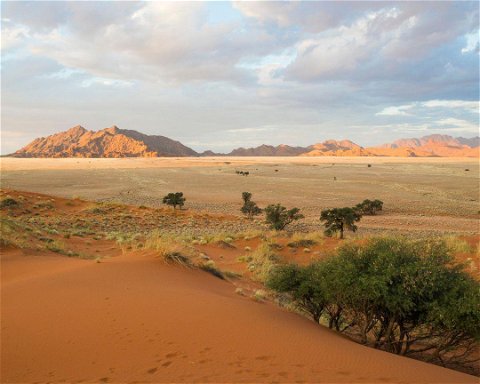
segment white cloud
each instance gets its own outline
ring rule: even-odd
[[[412,104],[407,104],[409,105],[396,106],[388,107],[385,108],[381,111],[375,114],[377,115],[382,116],[410,116],[410,114],[404,111],[412,109],[415,106]]]
[[[466,43],[466,45],[462,48],[461,53],[464,54],[471,52],[477,52],[477,54],[480,54],[480,31],[475,31],[475,32],[465,35]]]
[[[454,100],[431,100],[426,102],[422,103],[423,106],[430,108],[459,108],[471,111],[472,112],[479,112],[480,105],[479,101]]]
[[[478,134],[480,128],[479,125],[465,120],[453,118],[446,118],[435,121],[435,124],[446,128],[450,131],[455,132],[455,131],[460,132],[468,132]]]

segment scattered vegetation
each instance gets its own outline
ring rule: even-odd
[[[294,221],[304,218],[304,216],[298,212],[301,210],[298,208],[293,208],[289,210],[279,204],[273,204],[265,207],[266,221],[272,229],[277,230],[283,230],[286,226]]]

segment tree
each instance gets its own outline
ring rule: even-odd
[[[271,228],[277,230],[282,230],[289,224],[304,217],[303,215],[299,213],[300,209],[298,208],[293,208],[289,210],[279,204],[271,204],[265,208],[266,220],[267,223],[270,224]]]
[[[324,222],[325,229],[326,227],[325,233],[327,236],[331,236],[335,233],[340,232],[340,239],[344,239],[344,230],[347,229],[353,232],[357,231],[357,226],[353,223],[360,221],[362,215],[354,209],[349,207],[345,207],[343,208],[337,208],[326,210],[321,211],[320,221]]]
[[[376,199],[372,201],[366,198],[363,202],[356,205],[355,208],[358,212],[364,215],[374,215],[378,212],[376,211],[381,211],[383,207],[383,202],[380,200]]]
[[[187,199],[183,197],[183,192],[176,192],[174,193],[168,193],[163,199],[163,204],[169,205],[176,209],[177,206],[182,207]]]
[[[243,192],[242,195],[242,199],[244,203],[242,207],[241,208],[241,212],[246,215],[249,219],[253,219],[254,216],[259,215],[262,211],[255,202],[251,201],[252,194],[248,192]]]

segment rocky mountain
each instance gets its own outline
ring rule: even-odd
[[[97,131],[90,131],[80,126],[75,126],[69,130],[46,137],[37,138],[29,144],[11,155],[17,157],[125,157],[198,156],[198,153],[178,142],[163,136],[151,135],[146,135],[133,130],[123,130],[115,126]]]
[[[26,146],[10,155],[16,157],[151,157],[172,156],[177,157],[196,156],[346,156],[427,157],[479,157],[480,137],[466,138],[435,134],[418,138],[400,139],[390,143],[375,147],[369,147],[365,148],[349,140],[329,140],[306,147],[297,147],[286,145],[273,146],[269,145],[263,145],[252,148],[238,148],[227,154],[219,154],[208,150],[200,154],[179,142],[163,136],[153,135],[146,135],[136,131],[120,129],[115,126],[97,131],[89,131],[79,125],[66,131],[49,136],[36,139]]]
[[[293,147],[286,145],[273,146],[267,145],[263,145],[253,148],[238,148],[227,154],[229,156],[297,156],[303,154],[308,149],[303,147]]]
[[[448,135],[433,134],[419,138],[412,138],[396,140],[392,143],[387,144],[377,147],[367,148],[373,155],[382,156],[407,156],[430,157],[434,156],[441,157],[479,157],[479,137],[476,137],[468,139],[460,137],[455,138]]]

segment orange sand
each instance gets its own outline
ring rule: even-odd
[[[132,253],[106,259],[100,263],[90,260],[82,260],[11,249],[2,253],[2,376],[1,383],[36,382],[250,382],[303,382],[384,383],[388,382],[479,383],[475,377],[358,345],[298,315],[284,311],[270,304],[260,303],[234,293],[234,286],[201,271],[169,266],[148,253]]]

